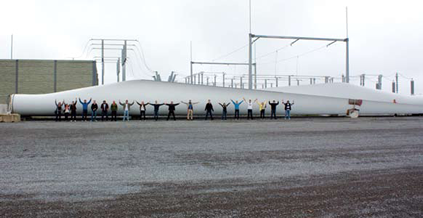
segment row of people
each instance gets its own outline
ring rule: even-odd
[[[222,108],[222,120],[227,120],[227,109],[231,102],[234,106],[235,112],[235,119],[239,119],[240,105],[246,101],[247,107],[247,119],[253,119],[253,104],[255,103],[259,104],[260,118],[264,119],[267,106],[268,103],[271,108],[271,114],[270,119],[276,119],[276,108],[279,104],[279,101],[268,101],[259,102],[256,98],[253,102],[251,99],[247,102],[245,98],[240,102],[232,100],[228,103],[224,102],[219,104]],[[147,109],[146,106],[150,105],[154,108],[153,118],[157,121],[159,117],[159,108],[164,105],[168,106],[168,112],[167,121],[172,117],[176,121],[175,112],[176,108],[180,103],[175,104],[172,100],[170,103],[159,103],[156,101],[153,103],[141,101],[141,103],[135,102],[139,105],[140,115],[140,119],[146,120],[146,113]],[[55,112],[56,116],[56,121],[61,121],[62,113],[67,121],[70,117],[70,121],[76,121],[77,107],[78,100],[76,99],[69,104],[64,101],[60,102],[55,101],[56,108]],[[91,121],[97,121],[97,112],[99,108],[96,100],[91,99],[88,101],[79,99],[79,102],[82,106],[83,111],[82,114],[82,120],[87,121],[89,104],[91,104]],[[117,121],[118,104],[114,101],[110,106],[104,99],[100,106],[101,112],[101,120],[104,121],[109,119],[109,108],[111,112],[111,121]],[[130,108],[134,105],[134,101],[130,103],[127,99],[123,104],[119,99],[119,103],[123,108],[123,121],[129,121],[129,116]],[[192,102],[190,99],[188,102],[180,101],[187,106],[187,120],[193,120],[194,112],[194,106],[200,102]],[[214,110],[213,105],[209,99],[205,107],[206,114],[205,119],[206,121],[209,117],[213,121],[213,114]],[[290,112],[294,103],[288,100],[286,103],[282,100],[282,104],[284,104],[285,114],[285,119],[290,119]]]

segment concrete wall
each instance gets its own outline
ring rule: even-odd
[[[24,94],[39,94],[56,92],[91,86],[98,84],[98,79],[96,67],[96,63],[92,61],[52,60],[0,60],[0,74],[1,78],[0,83],[0,104],[6,104],[8,99],[8,95],[17,93]]]
[[[5,104],[7,103],[7,99],[9,94],[15,93],[16,73],[15,75],[16,69],[16,61],[12,60],[4,61],[6,60],[0,60],[0,77],[1,75],[0,84],[0,104]]]

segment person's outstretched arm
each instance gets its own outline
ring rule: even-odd
[[[79,101],[82,105],[83,103],[79,97]]]
[[[134,100],[133,102],[128,105],[130,106],[134,105]]]
[[[234,105],[236,103],[231,99],[231,101]]]
[[[140,107],[141,105],[137,100],[136,102]]]
[[[278,105],[279,105],[279,101],[275,104]]]
[[[244,102],[244,101],[246,99],[242,100],[242,101],[237,104],[240,105]]]
[[[124,104],[120,102],[122,101],[119,100],[119,104],[122,106],[124,106]]]
[[[178,103],[176,104],[174,104],[174,106],[178,106],[180,104]]]
[[[55,100],[55,104],[57,108],[58,107],[57,100]]]
[[[194,105],[200,103],[198,102],[193,102],[195,103],[191,103]]]
[[[187,105],[189,104],[183,101],[180,102],[186,105]]]
[[[229,104],[228,102],[226,106],[228,106],[232,103],[229,102]]]
[[[87,101],[87,104],[90,104],[92,100],[92,99],[91,97],[88,103]]]
[[[217,103],[221,106],[224,107],[221,103]]]

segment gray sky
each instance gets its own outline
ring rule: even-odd
[[[172,70],[183,76],[189,75],[189,43],[193,43],[193,61],[230,61],[243,62],[248,60],[248,51],[246,47],[224,58],[218,58],[246,45],[248,41],[249,24],[248,19],[248,0],[192,0],[118,1],[104,0],[100,1],[78,0],[68,1],[28,0],[3,1],[0,18],[3,22],[0,38],[0,59],[10,59],[10,35],[14,33],[14,59],[69,59],[73,57],[89,59],[99,55],[99,50],[94,50],[87,56],[80,57],[89,38],[120,38],[137,39],[141,43],[147,63],[152,70],[158,70],[165,79]],[[361,74],[382,74],[387,77],[384,81],[384,89],[388,91],[395,72],[416,80],[416,93],[423,93],[422,59],[423,47],[423,16],[421,12],[423,2],[416,0],[390,1],[374,0],[318,0],[252,0],[252,32],[256,34],[342,38],[346,38],[345,6],[349,11],[350,65],[351,76],[357,76]],[[260,40],[255,44],[259,75],[291,74],[340,77],[345,71],[345,43],[337,43],[327,48],[322,48],[327,42],[311,42],[301,41],[292,46],[288,46],[293,40]],[[144,67],[135,54],[130,52],[130,60],[128,74],[128,79],[151,78],[152,74]],[[248,73],[246,67],[226,67],[196,66],[194,71],[225,72],[230,76]],[[112,62],[106,65],[106,83],[114,82],[116,67]],[[400,78],[400,92],[409,94],[409,79]],[[105,56],[116,57],[121,54],[116,51],[107,51]],[[369,87],[374,87],[376,78],[372,77],[366,81]],[[358,84],[358,77],[352,77],[352,83]],[[322,49],[300,56],[298,56],[318,48]]]

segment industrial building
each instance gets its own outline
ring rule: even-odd
[[[9,60],[4,59],[0,61],[0,74],[1,78],[0,83],[0,104],[7,104],[9,94],[39,94],[57,92],[98,85],[98,78],[96,65],[96,61],[86,60]]]

